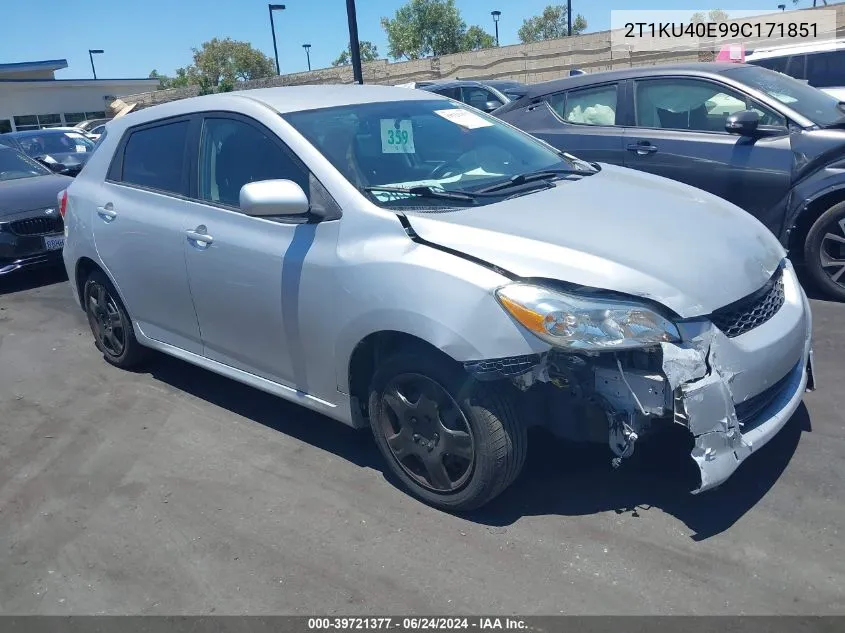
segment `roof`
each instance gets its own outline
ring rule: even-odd
[[[755,47],[752,51],[747,51],[746,60],[756,60],[784,56],[820,52],[835,51],[845,49],[845,38],[819,42],[813,41],[796,44],[771,47]]]
[[[179,99],[143,108],[125,116],[115,117],[110,124],[118,135],[127,127],[171,117],[206,111],[240,111],[252,104],[260,104],[280,114],[353,105],[385,102],[451,100],[434,93],[392,86],[373,85],[337,84],[333,85],[311,85],[255,89],[222,93]]]
[[[606,81],[617,81],[634,78],[663,75],[669,73],[676,73],[703,76],[719,74],[742,65],[735,63],[699,62],[695,63],[632,67],[619,70],[592,73],[539,83],[528,86],[526,97],[543,96],[554,92],[584,85],[589,85]]]
[[[446,99],[433,93],[392,86],[374,85],[337,84],[335,85],[313,85],[267,88],[255,89],[208,95],[179,100],[171,103],[186,106],[185,111],[189,111],[195,108],[206,109],[215,107],[215,102],[229,96],[235,96],[260,102],[279,113],[285,113],[349,105],[395,101]]]
[[[465,86],[479,86],[488,85],[488,82],[481,80],[454,80],[443,80],[420,87],[425,88],[438,88],[436,89]]]
[[[31,61],[27,62],[20,62],[0,64],[0,75],[4,74],[39,71],[57,71],[68,67],[67,59],[59,59],[57,60]]]

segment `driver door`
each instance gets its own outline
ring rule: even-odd
[[[282,384],[305,387],[301,343],[293,334],[299,327],[299,286],[304,260],[318,224],[308,224],[306,217],[265,218],[248,216],[239,209],[240,187],[249,182],[276,179],[292,180],[309,192],[309,172],[287,147],[269,130],[250,118],[230,113],[208,113],[203,120],[197,165],[196,198],[186,202],[185,232],[182,238],[187,271],[205,356],[212,360]]]
[[[791,184],[792,156],[786,118],[726,85],[708,79],[679,77],[641,80],[634,81],[635,127],[625,130],[625,166],[669,178],[705,190],[733,203],[754,215],[776,233],[780,228],[780,209],[785,202]],[[760,114],[761,124],[783,126],[784,135],[754,139],[725,132],[727,116],[746,109],[753,109]]]

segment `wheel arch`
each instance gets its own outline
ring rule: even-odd
[[[367,425],[368,413],[367,409],[368,393],[372,378],[381,360],[400,350],[418,349],[433,353],[447,361],[458,365],[458,361],[440,348],[421,337],[404,331],[394,330],[379,330],[366,335],[353,348],[347,364],[346,383],[352,409],[352,418],[355,426],[362,427]]]
[[[822,214],[833,206],[845,200],[845,183],[822,191],[807,200],[800,210],[792,220],[789,228],[787,249],[793,261],[803,261],[803,246],[810,228]]]
[[[105,267],[88,256],[82,256],[77,261],[75,266],[74,279],[76,286],[76,291],[79,303],[83,311],[85,310],[84,299],[84,285],[87,278],[93,271],[98,271],[105,275],[115,289],[125,309],[131,318],[131,311],[122,292],[113,277]]]

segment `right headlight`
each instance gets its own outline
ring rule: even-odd
[[[639,348],[653,345],[663,342],[679,342],[680,337],[677,327],[670,321],[648,307],[632,302],[567,294],[530,284],[514,283],[498,289],[496,295],[501,305],[520,323],[541,339],[554,346],[573,350],[596,351]]]

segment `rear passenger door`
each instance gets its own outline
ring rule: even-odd
[[[129,313],[145,335],[155,340],[196,353],[201,353],[200,336],[187,279],[183,247],[183,226],[186,210],[186,195],[188,190],[187,145],[190,116],[159,121],[129,129],[119,144],[103,186],[94,189],[93,235],[98,253],[117,286]]]
[[[524,127],[520,120],[517,125],[561,150],[569,152],[584,160],[622,165],[624,161],[622,115],[620,105],[624,103],[622,93],[625,85],[614,82],[600,85],[573,89],[550,95],[544,101],[530,106],[524,116],[530,127]]]

